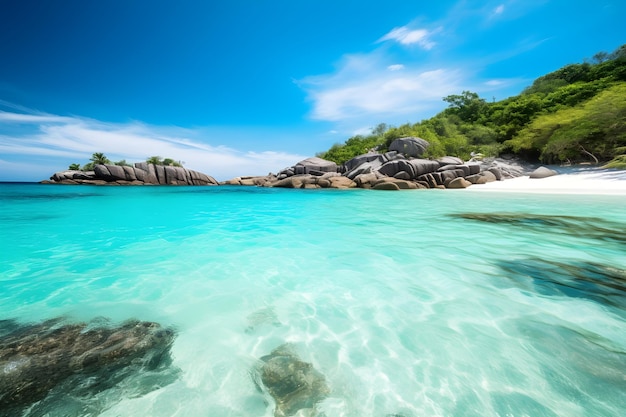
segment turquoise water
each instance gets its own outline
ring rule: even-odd
[[[390,193],[361,190],[290,190],[235,187],[109,187],[2,184],[0,188],[0,318],[31,322],[61,315],[78,322],[104,317],[118,323],[133,317],[174,327],[178,334],[171,351],[176,378],[149,390],[145,377],[130,377],[119,387],[82,400],[78,412],[70,394],[50,402],[50,415],[153,416],[273,416],[273,402],[254,385],[252,374],[260,358],[286,342],[291,344],[299,356],[324,375],[332,393],[314,411],[321,416],[520,416],[621,416],[626,406],[626,196],[559,196],[501,193],[473,193],[466,190],[426,190]]]

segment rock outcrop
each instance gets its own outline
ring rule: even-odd
[[[33,325],[24,325],[11,320],[0,320],[0,385],[0,415],[17,415],[19,409],[40,401],[53,389],[71,378],[79,377],[77,382],[85,386],[84,380],[101,378],[110,381],[113,374],[129,368],[144,369],[153,369],[168,357],[175,335],[173,331],[152,322],[129,321],[117,327],[81,323],[69,325],[58,318]],[[93,389],[101,390],[105,388],[103,381],[99,381]]]
[[[224,185],[252,185],[268,187],[297,188],[360,188],[382,190],[423,189],[425,188],[466,188],[474,184],[481,184],[520,176],[526,173],[526,169],[512,160],[490,158],[478,161],[465,162],[458,157],[446,156],[435,160],[409,156],[420,153],[419,149],[426,149],[425,140],[418,138],[403,138],[398,140],[397,149],[403,149],[402,153],[394,150],[383,154],[370,152],[356,157],[339,166],[329,161],[325,161],[319,158],[310,158],[281,171],[276,175],[252,177],[239,177],[223,182]]]
[[[263,363],[259,372],[260,381],[255,381],[261,390],[266,390],[273,399],[276,405],[274,415],[276,417],[286,417],[295,415],[300,410],[310,410],[315,408],[316,404],[323,400],[330,394],[330,390],[326,383],[324,376],[310,364],[301,360],[289,345],[282,345],[274,350],[268,355],[261,358]]]
[[[131,166],[105,165],[95,165],[94,170],[90,171],[67,170],[58,172],[52,175],[49,181],[42,181],[43,183],[64,184],[120,185],[217,185],[218,183],[214,178],[208,175],[181,167],[156,165],[142,162]]]

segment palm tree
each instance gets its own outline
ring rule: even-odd
[[[74,164],[70,164],[68,169],[71,170],[80,170],[80,164],[76,163],[72,163]]]
[[[93,153],[91,159],[90,157],[90,161],[92,161],[94,165],[99,165],[110,164],[110,160],[102,153],[98,152],[94,153]]]

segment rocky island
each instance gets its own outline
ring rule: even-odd
[[[76,184],[99,185],[217,185],[218,183],[213,177],[196,171],[177,166],[166,166],[144,162],[134,163],[134,166],[106,164],[97,164],[93,166],[93,170],[88,171],[78,170],[67,170],[54,173],[49,179],[41,182],[48,184]]]

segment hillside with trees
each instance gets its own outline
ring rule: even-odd
[[[341,164],[349,159],[374,149],[383,153],[395,138],[411,136],[420,137],[430,142],[426,157],[452,155],[467,159],[473,154],[479,153],[485,156],[512,154],[530,162],[540,162],[549,164],[606,163],[611,167],[626,168],[626,43],[612,53],[600,52],[584,63],[567,65],[558,70],[538,78],[520,94],[500,101],[488,102],[470,90],[443,98],[449,107],[431,118],[417,123],[398,126],[377,125],[370,135],[358,135],[350,138],[343,144],[337,144],[316,156]]]

